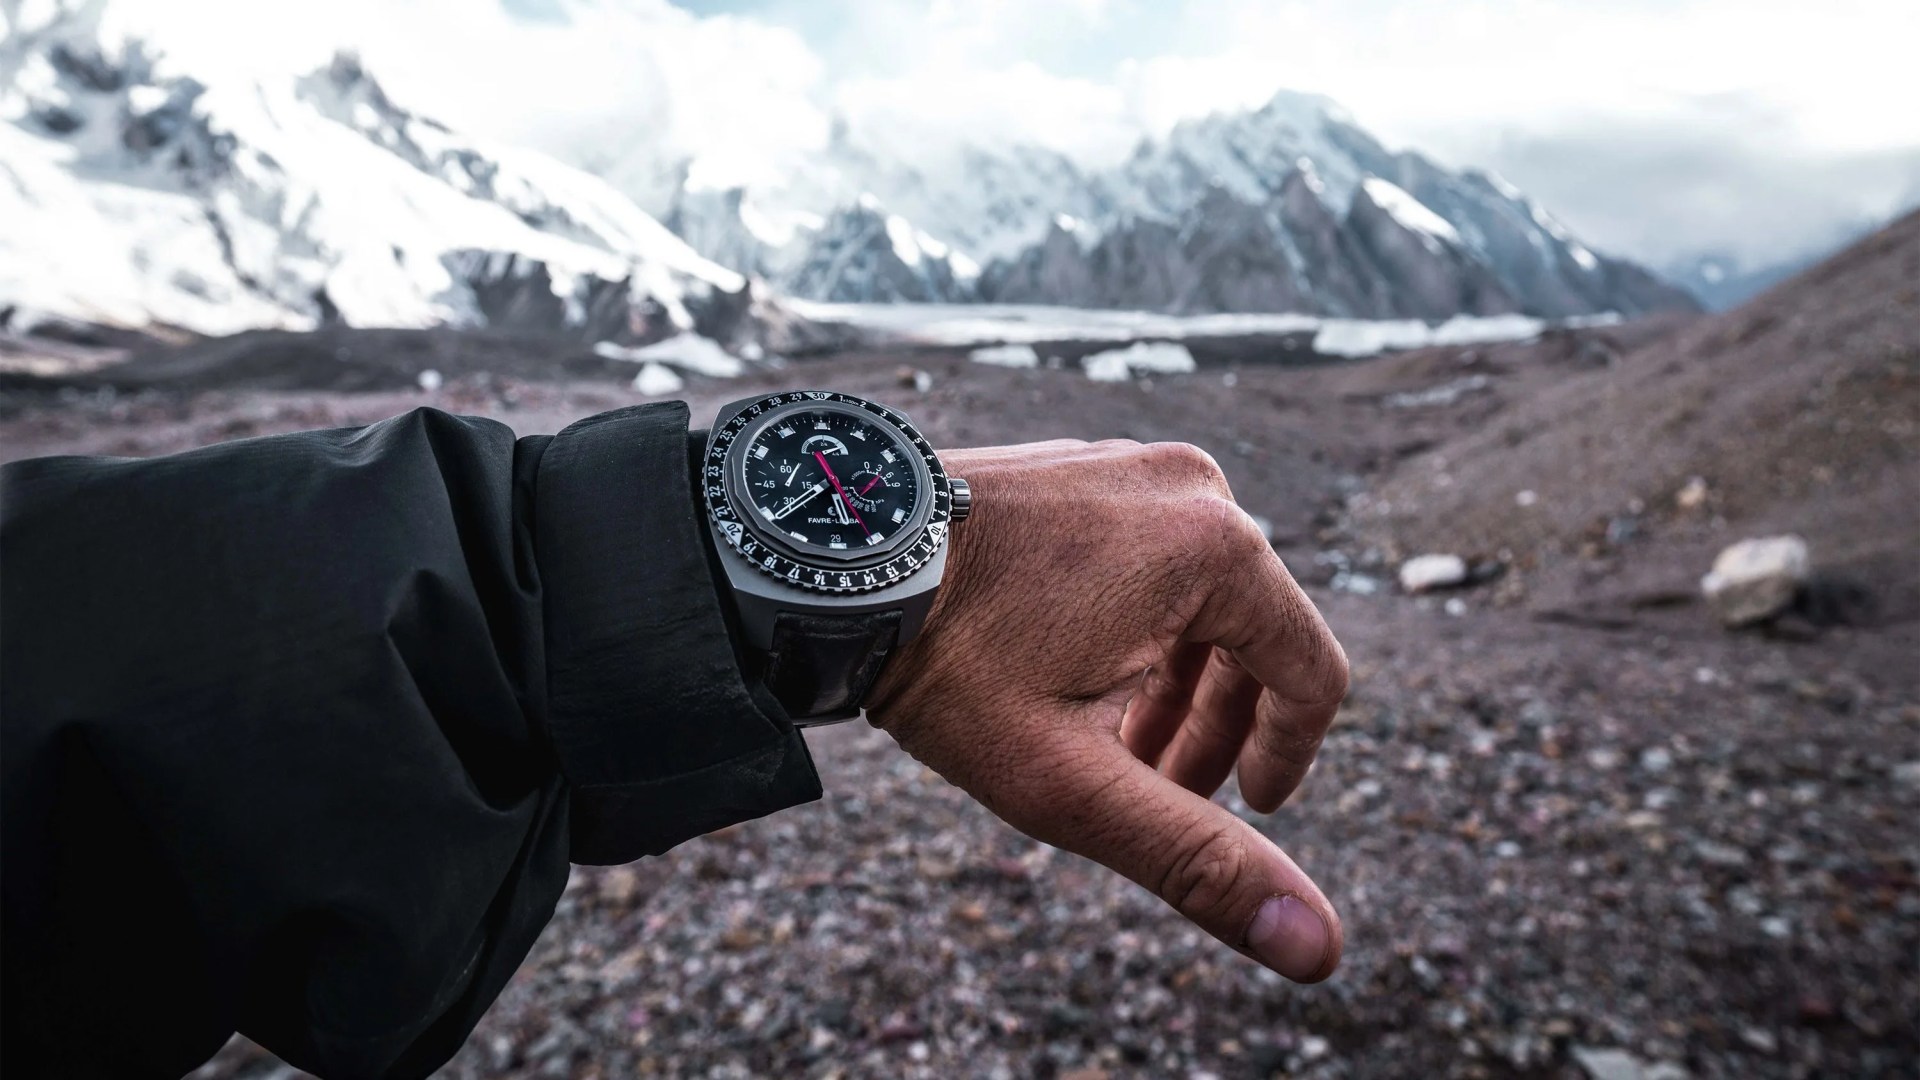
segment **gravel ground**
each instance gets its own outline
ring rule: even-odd
[[[1559,375],[1504,348],[1305,370],[1244,366],[1131,385],[1094,385],[1069,372],[1015,372],[926,358],[933,390],[902,390],[889,363],[835,360],[733,383],[691,385],[696,415],[766,385],[806,382],[883,396],[907,408],[940,446],[1066,435],[1190,439],[1215,451],[1244,503],[1263,517],[1355,660],[1354,691],[1301,794],[1261,825],[1321,882],[1347,919],[1347,961],[1327,984],[1296,988],[1234,956],[1104,869],[1026,841],[862,725],[823,730],[811,739],[828,791],[822,802],[727,830],[631,867],[577,870],[552,927],[446,1075],[454,1077],[788,1076],[909,1077],[1331,1076],[1920,1076],[1920,623],[1816,629],[1793,638],[1720,632],[1696,603],[1650,608],[1600,626],[1544,617],[1525,604],[1525,573],[1443,599],[1355,593],[1352,575],[1382,558],[1348,537],[1342,514],[1351,499]],[[548,385],[462,375],[437,392],[12,395],[0,406],[0,455],[74,451],[146,454],[275,430],[365,422],[423,402],[500,416],[529,433],[638,398],[604,382]],[[1473,392],[1415,408],[1386,405],[1387,396],[1458,381],[1457,366],[1489,375]],[[200,1075],[256,1078],[285,1070],[238,1041]]]

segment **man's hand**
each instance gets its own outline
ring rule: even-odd
[[[1238,508],[1218,467],[1203,451],[1181,444],[1059,442],[943,453],[952,474],[967,477],[975,493],[973,514],[953,532],[946,582],[922,634],[895,657],[868,701],[868,716],[911,753],[1030,836],[1100,861],[1149,889],[1208,932],[1298,982],[1322,980],[1335,968],[1343,945],[1339,918],[1312,880],[1262,834],[1209,799],[1238,762],[1242,796],[1258,811],[1278,809],[1304,776],[1347,686],[1347,663],[1338,643],[1248,516]]]

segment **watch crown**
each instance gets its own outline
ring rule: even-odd
[[[955,477],[949,479],[951,494],[951,520],[956,523],[964,521],[970,513],[972,500],[971,488],[967,480]]]

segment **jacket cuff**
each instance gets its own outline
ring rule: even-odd
[[[553,438],[540,459],[534,498],[534,545],[544,597],[549,737],[570,790],[572,862],[613,865],[662,852],[694,836],[821,797],[821,787],[805,743],[769,696],[746,686],[709,565],[706,539],[695,511],[687,455],[688,408],[676,402],[626,408],[578,421]]]

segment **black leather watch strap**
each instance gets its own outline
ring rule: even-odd
[[[902,611],[890,610],[854,615],[840,615],[782,612],[775,619],[771,650],[767,656],[766,683],[797,725],[806,726],[856,717],[866,695],[898,641]]]

